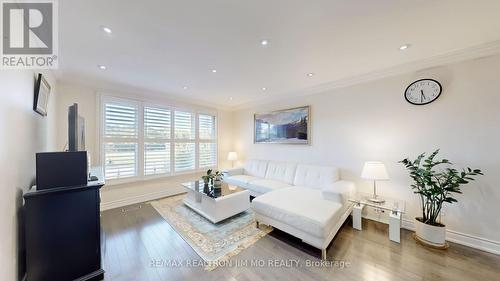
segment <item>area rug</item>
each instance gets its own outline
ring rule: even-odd
[[[251,209],[218,223],[214,224],[183,204],[184,195],[180,195],[149,202],[157,211],[177,232],[193,249],[203,260],[205,265],[205,269],[210,270],[214,269],[231,257],[236,255],[269,233],[273,229],[262,225],[257,229],[254,217],[254,213]]]

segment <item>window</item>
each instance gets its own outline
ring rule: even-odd
[[[145,161],[144,174],[147,175],[151,175],[166,174],[170,173],[170,143],[145,143],[145,156],[144,163]]]
[[[104,122],[103,147],[106,179],[116,179],[137,176],[137,162],[138,140],[138,110],[136,106],[132,105],[117,103],[106,103],[104,107]]]
[[[197,113],[189,111],[157,106],[144,105],[138,102],[114,99],[103,97],[103,127],[101,135],[101,141],[105,174],[106,179],[118,179],[138,177],[167,176],[179,173],[194,171],[216,167],[217,163],[216,119],[215,115]]]
[[[170,165],[171,119],[171,110],[151,107],[144,107],[144,175],[152,175],[169,174],[171,171]]]
[[[200,168],[206,167],[206,168],[215,166],[216,160],[216,144],[214,143],[199,143],[199,148],[200,152],[199,163]]]
[[[195,133],[194,114],[187,112],[175,111],[175,130],[174,134],[176,139],[193,140],[195,139]]]
[[[176,143],[175,146],[175,170],[178,171],[182,171],[193,170],[195,167],[195,144],[193,143]]]
[[[215,116],[207,115],[203,114],[199,114],[198,117],[199,139],[199,167],[202,168],[213,167],[216,163],[217,150],[216,141],[216,121]]]
[[[181,171],[194,170],[196,162],[195,141],[195,131],[194,114],[187,112],[175,111],[175,122],[174,120],[175,128],[174,132],[175,138],[175,171]]]

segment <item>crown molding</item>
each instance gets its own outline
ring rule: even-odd
[[[288,98],[293,97],[312,95],[368,82],[385,78],[427,69],[474,59],[482,58],[500,53],[500,40],[456,50],[419,60],[414,61],[354,76],[343,78],[316,86],[295,91],[277,94],[276,96],[264,98],[232,107],[232,111],[248,109],[252,107],[279,101],[285,96]]]

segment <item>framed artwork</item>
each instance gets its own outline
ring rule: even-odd
[[[274,111],[266,113],[254,114],[254,143],[292,144],[310,144],[310,106],[303,106],[289,109]]]
[[[44,78],[40,72],[37,77],[36,82],[35,80],[34,97],[33,110],[43,116],[47,116],[47,109],[49,97],[51,89],[50,85],[48,83]]]

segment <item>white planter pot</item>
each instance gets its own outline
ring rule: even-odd
[[[440,248],[446,248],[447,244],[445,240],[446,238],[446,230],[445,226],[436,226],[430,225],[423,223],[417,219],[415,219],[415,224],[417,240],[422,243],[433,247]]]

